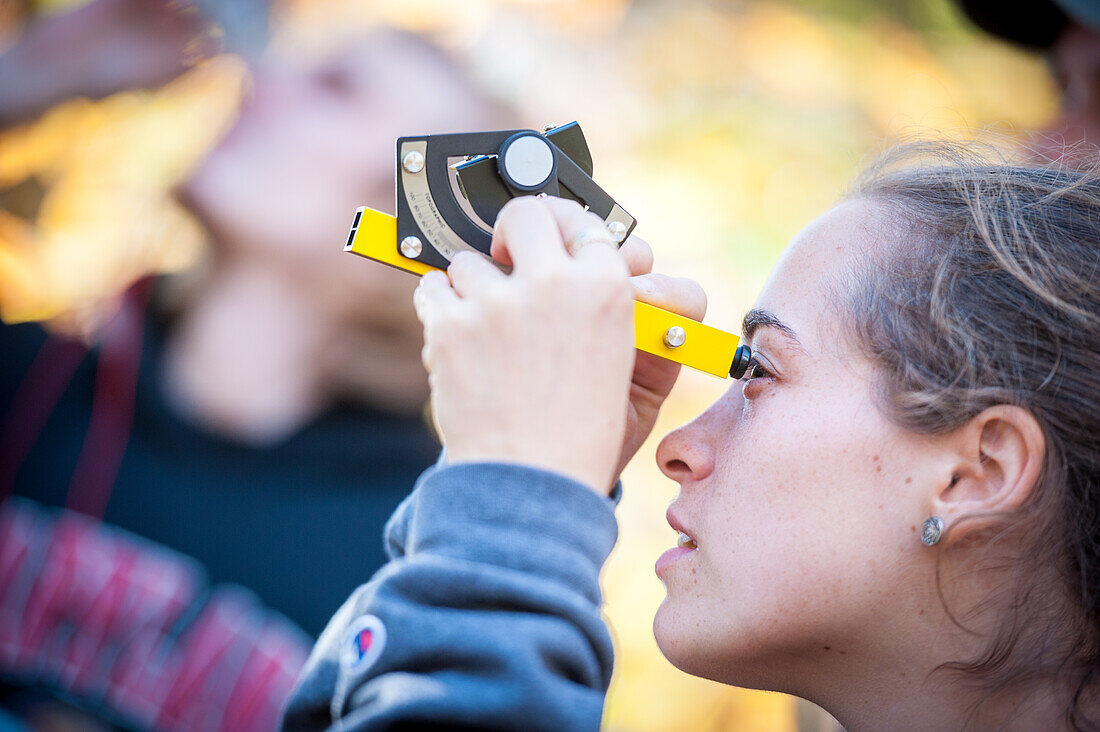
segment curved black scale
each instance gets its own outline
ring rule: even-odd
[[[515,130],[408,137],[399,138],[397,142],[397,242],[408,236],[416,236],[425,244],[417,260],[436,267],[446,268],[448,262],[419,227],[412,215],[403,182],[400,152],[403,143],[413,141],[426,142],[424,169],[430,195],[439,213],[458,237],[477,250],[488,255],[492,236],[469,217],[456,199],[449,180],[448,160],[455,157],[473,158],[456,167],[461,191],[477,215],[487,224],[494,224],[501,208],[514,196],[539,194],[558,195],[576,200],[606,220],[617,203],[591,179],[592,159],[582,131],[576,121],[547,131],[542,136],[551,143],[557,171],[537,190],[520,190],[510,185],[501,177],[496,158],[506,140],[520,133],[541,134],[530,130]],[[626,235],[635,228],[633,222]]]
[[[425,245],[418,260],[435,267],[446,268],[449,261],[432,246],[429,238],[418,227],[409,208],[401,172],[400,150],[403,143],[413,141],[426,141],[424,169],[430,194],[441,216],[461,239],[475,248],[487,254],[491,243],[491,236],[467,217],[455,199],[448,180],[447,163],[450,157],[494,154],[503,141],[520,130],[403,137],[397,140],[397,231],[398,243],[407,236],[417,236]]]

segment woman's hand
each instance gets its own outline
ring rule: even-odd
[[[613,483],[652,431],[660,409],[675,383],[681,368],[681,364],[638,350],[632,375],[625,433],[619,462],[613,476]],[[631,275],[631,283],[635,299],[699,321],[703,320],[707,307],[707,298],[701,287],[693,280],[652,273],[653,255],[650,246],[639,237],[631,236],[619,248],[619,254],[626,264]],[[546,201],[557,219],[567,251],[572,252],[574,240],[582,229],[592,225],[592,214],[583,214],[580,206],[570,201],[548,197]]]
[[[458,255],[449,268],[451,283],[440,273],[426,274],[414,300],[425,329],[424,362],[430,373],[433,411],[451,462],[496,461],[524,463],[567,475],[605,493],[652,428],[658,409],[674,383],[679,366],[639,352],[635,369],[631,296],[699,318],[706,305],[701,290],[692,282],[648,274],[653,262],[648,245],[633,237],[617,253],[599,218],[569,201],[523,197],[504,207],[494,228],[493,257],[514,268],[508,276],[474,253]]]

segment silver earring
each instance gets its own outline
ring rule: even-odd
[[[940,541],[944,528],[944,524],[941,518],[933,515],[924,521],[921,531],[921,541],[928,546],[932,546],[936,544]]]

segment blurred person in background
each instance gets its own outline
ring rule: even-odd
[[[415,35],[380,30],[309,67],[268,55],[254,68],[254,85],[234,128],[181,185],[177,195],[209,232],[212,254],[205,267],[176,282],[142,282],[132,287],[90,351],[31,324],[0,327],[0,489],[7,498],[0,519],[0,706],[32,728],[89,728],[92,717],[130,729],[270,729],[314,636],[358,580],[382,565],[381,525],[439,449],[420,414],[428,392],[411,296],[413,278],[352,259],[341,250],[356,205],[392,206],[395,138],[402,134],[502,126],[505,117],[443,52]],[[359,545],[353,554],[340,551],[350,539]],[[35,47],[58,51],[39,36]]]
[[[1096,0],[1030,0],[1008,3],[997,0],[957,0],[965,13],[976,25],[995,36],[1029,49],[1044,51],[1061,93],[1060,114],[1032,144],[1034,151],[1044,158],[1069,162],[1095,154],[1095,146],[1100,143],[1100,3]],[[1083,142],[1090,146],[1080,147]]]

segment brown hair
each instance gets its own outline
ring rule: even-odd
[[[1029,409],[1044,430],[1047,454],[1039,484],[1027,506],[1000,521],[990,543],[1014,548],[1014,554],[1001,554],[982,571],[1007,572],[999,629],[980,657],[943,666],[995,693],[1045,676],[1074,690],[1067,702],[1067,722],[1075,729],[1097,728],[1095,693],[1100,681],[1100,173],[1097,168],[1071,169],[1053,165],[1017,164],[974,144],[924,143],[903,144],[888,153],[860,179],[853,195],[884,204],[900,217],[911,244],[879,260],[845,301],[853,330],[883,374],[880,396],[884,410],[906,428],[929,434],[949,432],[992,405],[1009,404]],[[996,541],[1012,536],[1023,541]]]

